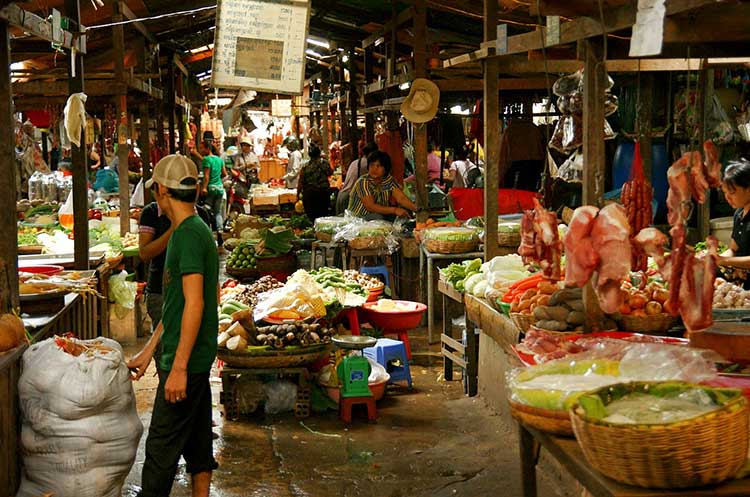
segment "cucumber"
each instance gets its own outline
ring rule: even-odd
[[[242,303],[233,299],[231,299],[227,301],[222,305],[230,305],[238,308],[235,310],[247,310],[251,308],[245,304]]]
[[[222,321],[227,320],[231,322],[232,319],[230,315],[224,313],[220,313],[218,317],[219,321]]]

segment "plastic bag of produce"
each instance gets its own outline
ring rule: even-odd
[[[381,220],[366,221],[358,217],[347,215],[347,224],[339,228],[333,235],[333,241],[342,241],[346,240],[349,244],[350,248],[357,249],[381,249],[390,253],[398,249],[399,241],[395,234],[401,231],[401,223],[395,224],[387,221]]]
[[[266,393],[266,399],[264,411],[268,414],[277,414],[293,410],[295,406],[297,395],[297,385],[287,380],[279,380],[264,384],[264,389]]]
[[[132,466],[143,427],[137,413],[130,375],[125,363],[120,345],[115,341],[104,338],[86,341],[71,339],[52,338],[31,346],[23,355],[23,373],[18,383],[22,418],[22,426],[20,443],[24,466],[21,484],[17,497],[37,497],[49,492],[58,497],[119,497],[123,483]]]
[[[126,280],[128,273],[124,270],[109,278],[109,297],[110,303],[116,304],[115,311],[118,317],[124,317],[128,310],[133,309],[135,305],[135,300],[137,289],[137,283]]]

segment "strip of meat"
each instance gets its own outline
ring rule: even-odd
[[[709,187],[709,183],[704,174],[704,167],[701,155],[698,151],[692,151],[683,155],[687,157],[687,162],[690,173],[690,187],[692,196],[698,203],[703,204],[706,198],[706,191]]]
[[[719,151],[711,139],[705,141],[703,145],[705,160],[705,175],[711,188],[718,188],[721,184],[721,169],[722,165],[719,159]]]
[[[635,236],[634,241],[648,256],[653,258],[663,275],[666,281],[670,278],[663,274],[663,270],[666,266],[667,259],[665,256],[665,248],[668,242],[667,236],[656,228],[650,227],[642,230]]]
[[[524,212],[521,225],[522,240],[518,252],[525,264],[534,262],[539,264],[545,277],[554,281],[560,280],[562,274],[560,265],[561,261],[563,246],[559,236],[557,225],[557,217],[555,213],[547,210],[534,198],[534,210]]]
[[[566,286],[582,287],[590,280],[600,261],[600,257],[594,247],[591,232],[599,209],[593,206],[582,206],[575,210],[569,223],[567,232],[563,240],[566,256],[566,267],[565,282]]]
[[[690,331],[697,331],[706,329],[713,323],[712,316],[712,308],[714,289],[714,281],[716,277],[718,241],[713,237],[708,237],[705,242],[709,251],[697,258],[692,251],[687,254],[681,281],[680,292],[680,313],[686,328]]]
[[[687,158],[684,154],[679,160],[672,164],[667,173],[669,186],[667,199],[668,215],[668,223],[673,226],[687,222],[690,214],[691,206],[691,197],[690,176]]]
[[[522,257],[524,264],[528,264],[534,261],[535,249],[535,238],[536,236],[534,228],[535,211],[529,210],[524,212],[521,221],[521,243],[519,247],[518,252]]]
[[[631,258],[630,229],[624,208],[618,204],[610,204],[601,209],[594,223],[591,234],[592,242],[599,254],[600,262],[597,271],[595,287],[602,311],[609,314],[617,312],[624,300],[624,296],[620,289],[621,282],[628,277],[631,267]]]
[[[669,287],[669,297],[666,302],[664,310],[674,316],[678,315],[680,307],[680,290],[682,273],[685,267],[687,252],[687,248],[685,239],[686,235],[684,224],[678,224],[669,231],[672,238],[672,250],[669,257],[670,266],[670,272],[668,281]]]

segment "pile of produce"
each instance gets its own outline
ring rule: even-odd
[[[355,270],[347,270],[343,272],[344,278],[348,281],[356,283],[360,285],[364,288],[370,291],[379,289],[383,287],[384,283],[376,277],[371,275],[361,273]]]
[[[25,212],[23,217],[24,223],[39,226],[49,226],[57,224],[58,220],[58,207],[50,204],[44,204],[33,207]]]
[[[325,317],[328,313],[328,308],[338,305],[338,301],[330,296],[320,285],[316,283],[310,274],[303,270],[297,270],[282,287],[263,294],[259,298],[254,310],[254,317],[256,321],[270,318],[276,320],[301,320]]]
[[[291,229],[284,227],[276,227],[261,231],[261,240],[256,244],[255,249],[257,255],[265,257],[275,257],[287,254],[291,252],[292,248],[291,240],[295,237]]]
[[[328,267],[323,267],[319,269],[309,272],[313,279],[323,288],[339,288],[363,297],[369,296],[369,291],[357,282],[347,278],[341,269]]]
[[[543,330],[560,331],[583,331],[583,326],[585,322],[585,316],[581,289],[565,289],[554,291],[549,297],[541,291],[549,289],[549,285],[542,285],[539,289],[539,293],[531,296],[529,307],[536,321],[535,326]],[[528,293],[534,290],[527,290]]]
[[[478,241],[478,235],[475,229],[460,227],[429,227],[425,229],[422,234],[423,240],[448,241],[455,242],[463,242]]]
[[[503,296],[502,301],[511,305],[510,311],[531,315],[537,305],[547,305],[552,294],[560,288],[559,284],[545,279],[541,273],[537,273],[526,278],[517,281],[509,286],[507,293]]]
[[[233,299],[228,299],[221,303],[218,311],[219,313],[219,328],[223,331],[229,325],[241,319],[247,319],[253,317],[247,312],[251,310],[250,306]],[[252,323],[252,318],[248,320]]]
[[[253,308],[257,303],[259,295],[283,286],[283,284],[271,276],[267,275],[262,277],[250,285],[237,285],[236,281],[232,280],[227,280],[224,285],[225,286],[222,290],[222,302],[231,299]]]
[[[316,219],[314,225],[314,231],[316,238],[330,241],[331,238],[337,231],[348,223],[347,219],[343,217],[329,216],[331,217],[321,217]]]
[[[489,287],[498,292],[497,296],[502,297],[506,295],[511,287],[518,281],[530,276],[524,265],[521,257],[517,254],[510,254],[502,256],[498,256],[482,266],[482,270],[486,277]]]
[[[4,314],[0,316],[0,353],[12,349],[25,342],[28,342],[28,338],[22,320],[13,314]]]
[[[745,290],[741,287],[720,278],[715,279],[715,290],[713,300],[713,308],[724,309],[745,309],[750,308],[750,291]]]
[[[662,282],[655,280],[648,282],[647,278],[641,273],[632,273],[630,280],[626,280],[622,283],[621,288],[624,292],[625,298],[619,309],[619,313],[623,315],[629,315],[635,317],[644,317],[661,315],[666,313],[665,307],[669,298],[669,293]]]
[[[473,275],[481,272],[482,260],[478,258],[471,260],[466,260],[461,263],[452,263],[445,268],[441,268],[440,271],[450,285],[454,287],[459,292],[465,292],[465,280],[466,280]]]
[[[249,242],[243,241],[236,246],[226,261],[226,267],[229,269],[255,269],[257,266],[256,259],[255,246]]]
[[[255,342],[257,346],[265,346],[279,349],[291,346],[308,346],[323,343],[329,343],[332,336],[336,334],[336,329],[326,327],[318,323],[306,324],[308,323],[294,323],[290,324],[273,325],[258,328],[255,338]]]
[[[20,228],[17,234],[17,238],[18,246],[25,246],[40,245],[37,237],[39,232],[38,228]]]
[[[446,221],[436,221],[429,217],[425,223],[417,222],[413,233],[418,242],[422,240],[423,233],[426,229],[442,227],[459,227],[463,224],[459,221],[448,222]]]

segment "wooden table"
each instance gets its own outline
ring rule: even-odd
[[[427,297],[428,343],[436,343],[437,340],[433,341],[433,332],[435,327],[433,314],[435,281],[434,270],[437,261],[453,261],[480,258],[484,257],[484,252],[473,252],[457,254],[441,254],[431,252],[424,247],[424,245],[420,245],[420,274],[424,274],[425,262],[427,267]]]
[[[524,497],[536,497],[536,458],[539,444],[543,447],[582,485],[595,497],[671,497],[675,496],[692,497],[737,497],[750,495],[750,479],[732,480],[720,485],[698,489],[666,490],[642,488],[620,484],[604,476],[589,466],[576,440],[572,438],[557,437],[519,424],[519,438],[523,493]],[[612,461],[612,464],[621,464],[621,461]]]
[[[441,351],[444,363],[444,377],[446,381],[452,381],[454,364],[463,369],[463,380],[464,392],[469,396],[477,395],[478,351],[478,341],[473,327],[465,312],[464,316],[466,331],[466,344],[460,341],[460,337],[453,337],[452,328],[452,317],[448,311],[448,299],[464,304],[464,295],[455,290],[450,284],[440,279],[438,283],[438,290],[442,295],[442,318]]]

